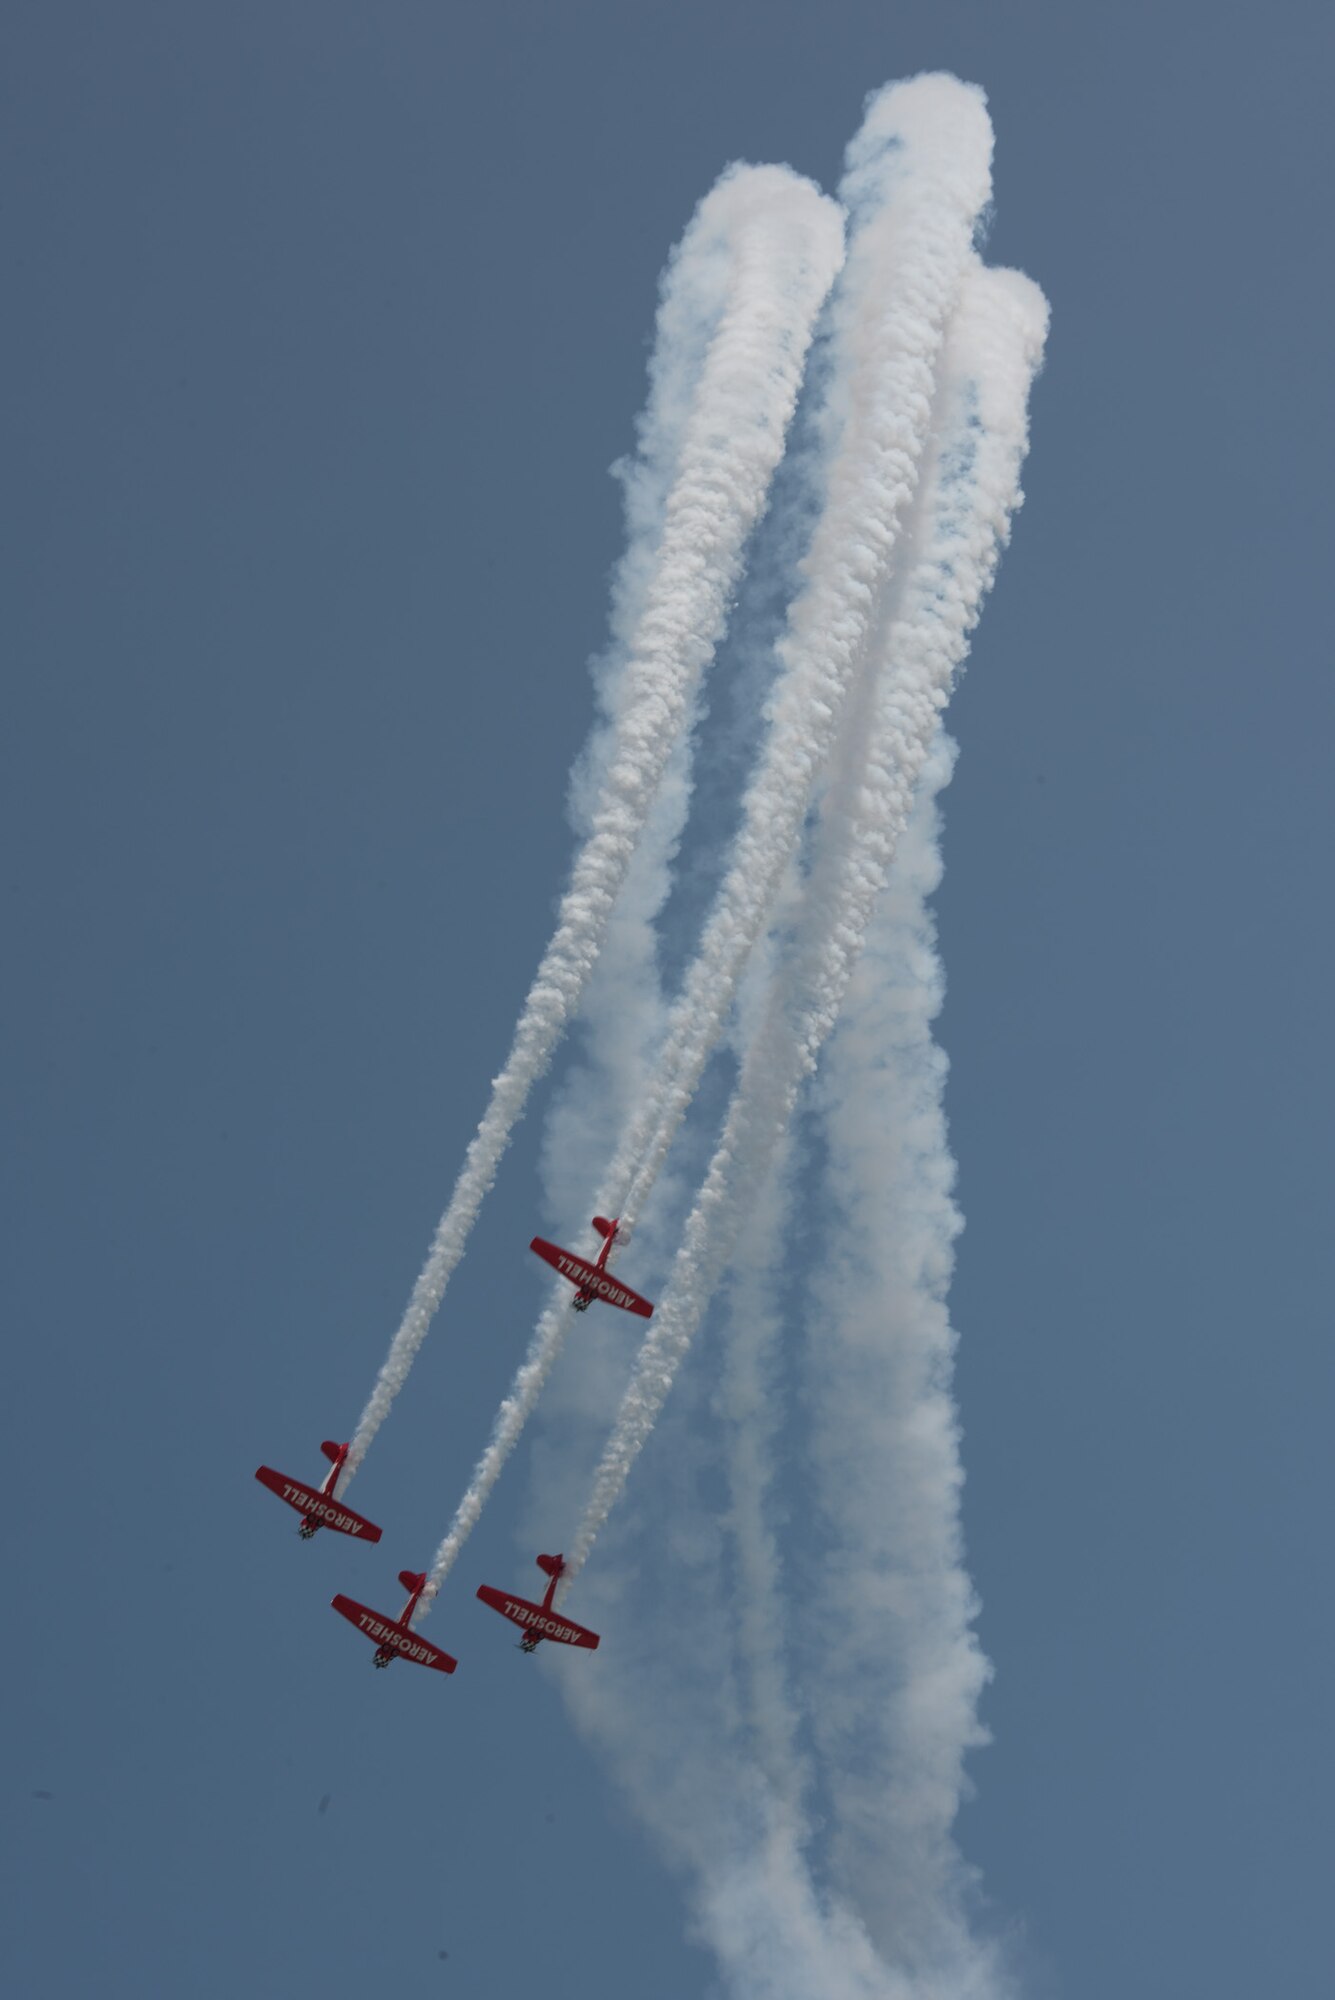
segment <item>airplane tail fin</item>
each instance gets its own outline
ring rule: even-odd
[[[322,1453],[331,1463],[338,1464],[346,1454],[349,1448],[347,1444],[339,1444],[325,1439],[321,1444],[320,1448]]]
[[[617,1229],[617,1219],[609,1219],[595,1215],[592,1219],[592,1225],[601,1237],[605,1238],[614,1237]]]
[[[563,1555],[539,1554],[536,1559],[538,1566],[549,1576],[554,1578],[558,1577],[563,1573],[565,1565]]]
[[[399,1573],[399,1581],[402,1587],[411,1592],[420,1592],[425,1586],[426,1578],[424,1573],[415,1573],[404,1570]]]

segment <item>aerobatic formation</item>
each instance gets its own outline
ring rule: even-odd
[[[547,1505],[570,1510],[564,1554],[536,1557],[548,1581],[540,1602],[483,1584],[476,1597],[518,1628],[525,1653],[546,1642],[592,1652],[601,1639],[562,1610],[658,1423],[711,1305],[720,1334],[673,1423],[676,1459],[723,1470],[728,1498],[721,1518],[692,1501],[716,1573],[691,1585],[726,1701],[691,1705],[692,1662],[684,1658],[667,1691],[619,1675],[613,1620],[634,1617],[611,1550],[589,1582],[605,1635],[598,1662],[571,1675],[566,1699],[694,1885],[700,1923],[740,1991],[977,1996],[1005,1989],[994,1951],[970,1924],[968,1875],[951,1837],[985,1677],[959,1535],[959,1471],[945,1298],[957,1218],[931,1026],[941,987],[927,899],[939,878],[935,804],[953,757],[940,722],[1016,511],[1048,307],[1029,278],[982,262],[993,136],[980,91],[938,74],[887,87],[870,98],[834,201],[785,167],[733,166],[698,207],[663,277],[647,403],[625,480],[628,541],[613,587],[611,648],[596,670],[601,711],[576,789],[577,849],[555,926],[425,1263],[350,1440],[321,1447],[331,1466],[319,1488],[262,1466],[256,1478],[301,1516],[299,1533],[381,1539],[344,1497],[405,1383],[528,1100],[572,1022],[591,1028],[583,1058],[597,1086],[559,1097],[548,1113],[546,1153],[558,1207],[580,1195],[598,1241],[592,1257],[535,1235],[529,1247],[558,1277],[429,1569],[399,1573],[409,1599],[397,1618],[339,1594],[333,1608],[373,1642],[376,1667],[401,1659],[453,1674],[457,1662],[419,1632],[544,1390],[585,1489],[558,1484]],[[728,681],[755,726],[735,731],[734,832],[697,831],[691,791],[705,689]],[[820,1700],[788,1620],[779,1547],[779,1465],[801,1487],[826,1665]],[[663,905],[699,882],[677,859],[694,833],[719,859],[684,962],[669,969]],[[787,1276],[797,1184],[832,1215],[816,1263]],[[597,1302],[628,1315],[631,1346],[581,1334],[553,1382],[573,1319]],[[659,1299],[653,1304],[611,1268],[641,1230],[634,1262]],[[691,1780],[718,1810],[682,1809]],[[732,1078],[722,1112],[705,1075]],[[636,1709],[653,1701],[658,1728],[637,1728]]]

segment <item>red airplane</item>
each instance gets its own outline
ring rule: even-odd
[[[381,1540],[382,1530],[333,1498],[334,1488],[349,1451],[349,1445],[323,1441],[320,1448],[332,1466],[319,1490],[293,1480],[266,1466],[258,1467],[255,1478],[304,1516],[298,1532],[302,1539],[311,1539],[322,1525],[372,1543]]]
[[[552,1609],[557,1583],[565,1569],[563,1555],[540,1554],[535,1561],[550,1579],[542,1604],[535,1604],[486,1585],[478,1587],[476,1594],[479,1599],[509,1619],[525,1632],[519,1649],[531,1654],[543,1639],[594,1650],[600,1644],[600,1636],[563,1618]]]
[[[399,1581],[411,1594],[398,1620],[393,1620],[340,1594],[331,1599],[332,1607],[378,1644],[372,1664],[377,1668],[386,1668],[396,1656],[450,1674],[456,1670],[457,1662],[455,1658],[422,1638],[411,1629],[411,1618],[426,1584],[425,1573],[399,1572]]]
[[[596,1263],[591,1263],[540,1237],[533,1238],[529,1247],[576,1287],[574,1310],[583,1312],[596,1298],[646,1318],[651,1317],[655,1308],[652,1304],[607,1273],[606,1266],[610,1251],[617,1239],[618,1220],[595,1216],[591,1224],[604,1239]]]

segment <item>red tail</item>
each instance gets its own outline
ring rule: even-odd
[[[563,1573],[565,1565],[563,1555],[539,1554],[536,1559],[538,1566],[550,1577],[557,1578]]]
[[[326,1440],[322,1442],[320,1448],[322,1453],[331,1463],[338,1465],[348,1452],[349,1447],[347,1443],[341,1444]]]
[[[592,1225],[601,1237],[609,1238],[615,1235],[618,1224],[618,1219],[609,1219],[595,1215],[592,1219]]]
[[[406,1571],[399,1572],[399,1581],[402,1587],[411,1592],[419,1592],[424,1589],[426,1580],[425,1573],[415,1573]]]

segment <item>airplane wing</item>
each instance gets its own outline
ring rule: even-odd
[[[594,1297],[643,1317],[652,1317],[654,1306],[610,1273],[598,1270],[594,1265],[547,1240],[536,1237],[530,1243],[531,1250],[548,1263],[579,1290],[586,1290]]]
[[[447,1673],[453,1673],[458,1665],[455,1658],[411,1631],[375,1611],[339,1593],[331,1601],[331,1606],[375,1644],[395,1653],[399,1657]]]
[[[371,1542],[379,1542],[382,1530],[348,1508],[341,1502],[266,1466],[260,1466],[254,1475],[258,1481],[296,1510],[322,1526]]]
[[[479,1599],[518,1626],[528,1635],[588,1649],[596,1649],[600,1642],[600,1635],[579,1626],[555,1612],[486,1585],[478,1587],[476,1594]]]

